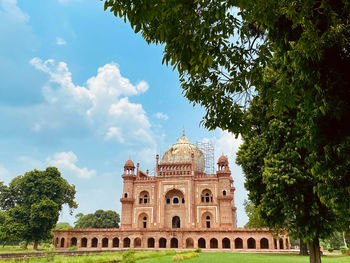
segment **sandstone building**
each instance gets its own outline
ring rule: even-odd
[[[67,248],[73,245],[88,249],[99,248],[103,249],[122,248],[216,248],[239,249],[289,249],[289,239],[285,236],[275,237],[266,229],[254,229],[236,228],[236,209],[234,199],[234,193],[235,189],[227,157],[222,155],[217,161],[217,170],[215,174],[208,174],[204,173],[205,161],[203,153],[187,139],[184,133],[182,137],[164,153],[161,159],[156,155],[155,176],[150,176],[148,170],[144,172],[129,159],[124,165],[123,182],[123,192],[120,200],[122,204],[121,219],[121,227],[117,229],[74,229],[55,231],[54,243],[57,248]]]

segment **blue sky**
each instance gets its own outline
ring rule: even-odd
[[[241,169],[234,164],[235,153],[241,141],[229,133],[218,130],[209,132],[199,125],[205,111],[198,106],[194,107],[182,95],[177,72],[161,64],[162,58],[162,46],[148,45],[139,34],[135,35],[128,24],[103,11],[103,2],[96,0],[39,0],[33,1],[0,0],[0,181],[7,183],[14,177],[33,169],[44,169],[49,165],[57,166],[69,183],[74,184],[77,190],[76,199],[80,207],[70,216],[66,208],[61,214],[60,221],[74,222],[75,213],[91,213],[98,209],[111,209],[120,212],[120,201],[122,186],[121,175],[125,161],[130,157],[135,163],[139,162],[142,170],[154,170],[156,153],[161,155],[181,136],[183,126],[188,138],[193,142],[207,140],[215,147],[215,161],[223,153],[228,156],[236,190],[235,198],[238,209],[238,225],[243,226],[247,221],[242,202],[247,198]]]

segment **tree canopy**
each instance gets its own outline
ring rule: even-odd
[[[120,218],[119,214],[117,212],[110,210],[97,210],[93,213],[85,215],[79,212],[76,216],[77,220],[75,224],[74,228],[119,228]]]
[[[250,134],[250,130],[257,132],[246,117],[251,114],[252,100],[256,97],[264,96],[264,115],[277,117],[273,124],[278,128],[281,120],[286,132],[295,126],[303,132],[295,137],[299,147],[296,151],[291,143],[284,147],[276,144],[284,153],[279,153],[271,149],[277,156],[264,163],[264,172],[273,191],[277,191],[282,198],[269,202],[272,210],[288,205],[282,202],[296,201],[281,195],[283,188],[293,187],[293,176],[300,183],[305,180],[305,187],[294,189],[298,205],[302,204],[306,186],[311,193],[306,195],[310,199],[310,217],[316,211],[320,211],[325,217],[328,212],[338,218],[349,218],[350,206],[350,124],[347,119],[350,114],[350,51],[350,2],[346,0],[328,1],[309,0],[305,1],[285,0],[281,1],[265,0],[230,1],[186,0],[161,1],[153,0],[138,1],[132,0],[105,0],[105,7],[115,15],[129,21],[132,28],[136,33],[140,31],[144,39],[149,43],[164,44],[163,63],[169,64],[178,70],[181,84],[185,97],[194,104],[200,104],[207,110],[202,123],[209,129],[221,128],[237,134]],[[314,229],[308,233],[312,235],[329,232],[326,227],[320,230],[317,222],[305,222]],[[309,153],[303,156],[307,174],[301,176],[302,169],[298,157],[299,151]],[[255,173],[246,172],[248,184],[253,185],[251,181],[254,176],[261,177],[262,171]],[[259,191],[251,194],[253,204],[259,206],[260,202],[257,198]],[[275,134],[270,130],[271,135],[284,139],[282,134]],[[277,119],[284,114],[288,120]],[[281,172],[289,178],[277,176]],[[305,221],[300,221],[300,230]],[[282,166],[288,162],[292,162],[287,166]]]
[[[56,224],[63,205],[67,204],[71,210],[78,207],[74,200],[76,191],[74,185],[70,185],[61,175],[57,168],[53,167],[49,167],[44,171],[34,170],[26,173],[22,176],[18,176],[11,181],[8,187],[3,185],[3,189],[0,195],[0,199],[1,209],[6,210],[6,218],[3,226],[6,231],[6,238],[29,241],[34,241],[34,248],[36,248],[39,241],[51,238],[51,231]]]
[[[67,222],[58,222],[55,227],[55,230],[59,230],[72,229],[73,227]]]
[[[291,112],[275,117],[267,115],[267,108],[261,96],[254,99],[247,120],[253,128],[247,133],[243,134],[244,141],[237,155],[237,163],[241,165],[246,177],[245,186],[249,192],[248,196],[256,206],[261,216],[269,227],[273,229],[284,229],[295,238],[299,238],[308,243],[312,255],[319,252],[319,238],[326,239],[333,231],[344,229],[350,222],[349,218],[336,213],[334,209],[323,202],[317,189],[323,183],[321,179],[313,176],[311,172],[312,166],[307,162],[310,152],[303,146],[302,142],[306,130],[295,121],[297,116]]]

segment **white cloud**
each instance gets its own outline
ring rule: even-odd
[[[107,132],[105,137],[108,141],[110,139],[114,139],[114,138],[121,143],[124,143],[125,141],[122,135],[121,129],[118,127],[110,127]]]
[[[157,119],[159,119],[168,120],[168,116],[165,114],[161,112],[157,112],[155,115]]]
[[[228,156],[231,163],[235,163],[236,154],[237,150],[238,151],[239,147],[243,142],[240,136],[236,139],[234,134],[224,131],[220,130],[220,134],[218,138],[213,138],[213,141],[215,150],[217,157],[216,155],[217,158],[223,154]]]
[[[10,17],[20,23],[25,23],[29,21],[29,15],[23,12],[17,5],[17,0],[2,0],[1,2],[1,6],[5,13]]]
[[[65,40],[60,37],[56,37],[56,44],[59,45],[66,45],[67,43]]]
[[[145,81],[141,81],[134,86],[129,80],[121,75],[118,65],[111,63],[98,68],[97,75],[88,79],[85,86],[79,86],[74,84],[72,80],[72,75],[68,68],[67,64],[63,62],[55,62],[52,58],[44,61],[39,58],[33,58],[30,62],[35,68],[49,75],[49,83],[43,89],[43,94],[46,101],[42,106],[45,110],[46,118],[34,121],[33,130],[38,132],[43,130],[48,127],[54,128],[64,126],[67,117],[73,114],[99,135],[108,140],[115,140],[120,143],[134,144],[141,143],[152,147],[156,144],[147,115],[141,104],[137,104],[130,102],[129,97],[141,94],[147,91],[149,87]],[[54,119],[51,115],[57,115]]]
[[[47,157],[46,162],[50,165],[56,166],[66,177],[66,174],[73,176],[77,176],[80,178],[84,179],[88,179],[95,175],[97,171],[93,170],[90,170],[86,168],[80,168],[75,164],[79,161],[78,160],[77,156],[71,151],[67,152],[59,152],[54,154],[53,157]]]

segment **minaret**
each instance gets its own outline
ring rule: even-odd
[[[121,218],[121,228],[124,229],[131,228],[132,224],[132,219],[133,201],[134,203],[133,195],[134,181],[136,176],[135,173],[135,167],[133,161],[130,159],[125,163],[124,168],[124,172],[122,176],[123,180],[123,195],[121,199],[120,200],[122,205]]]
[[[229,168],[228,158],[223,155],[218,159],[218,167],[217,176],[219,180],[218,193],[218,198],[220,209],[220,226],[226,228],[236,228],[236,210],[234,204],[234,193],[231,187],[232,181],[231,172]]]

